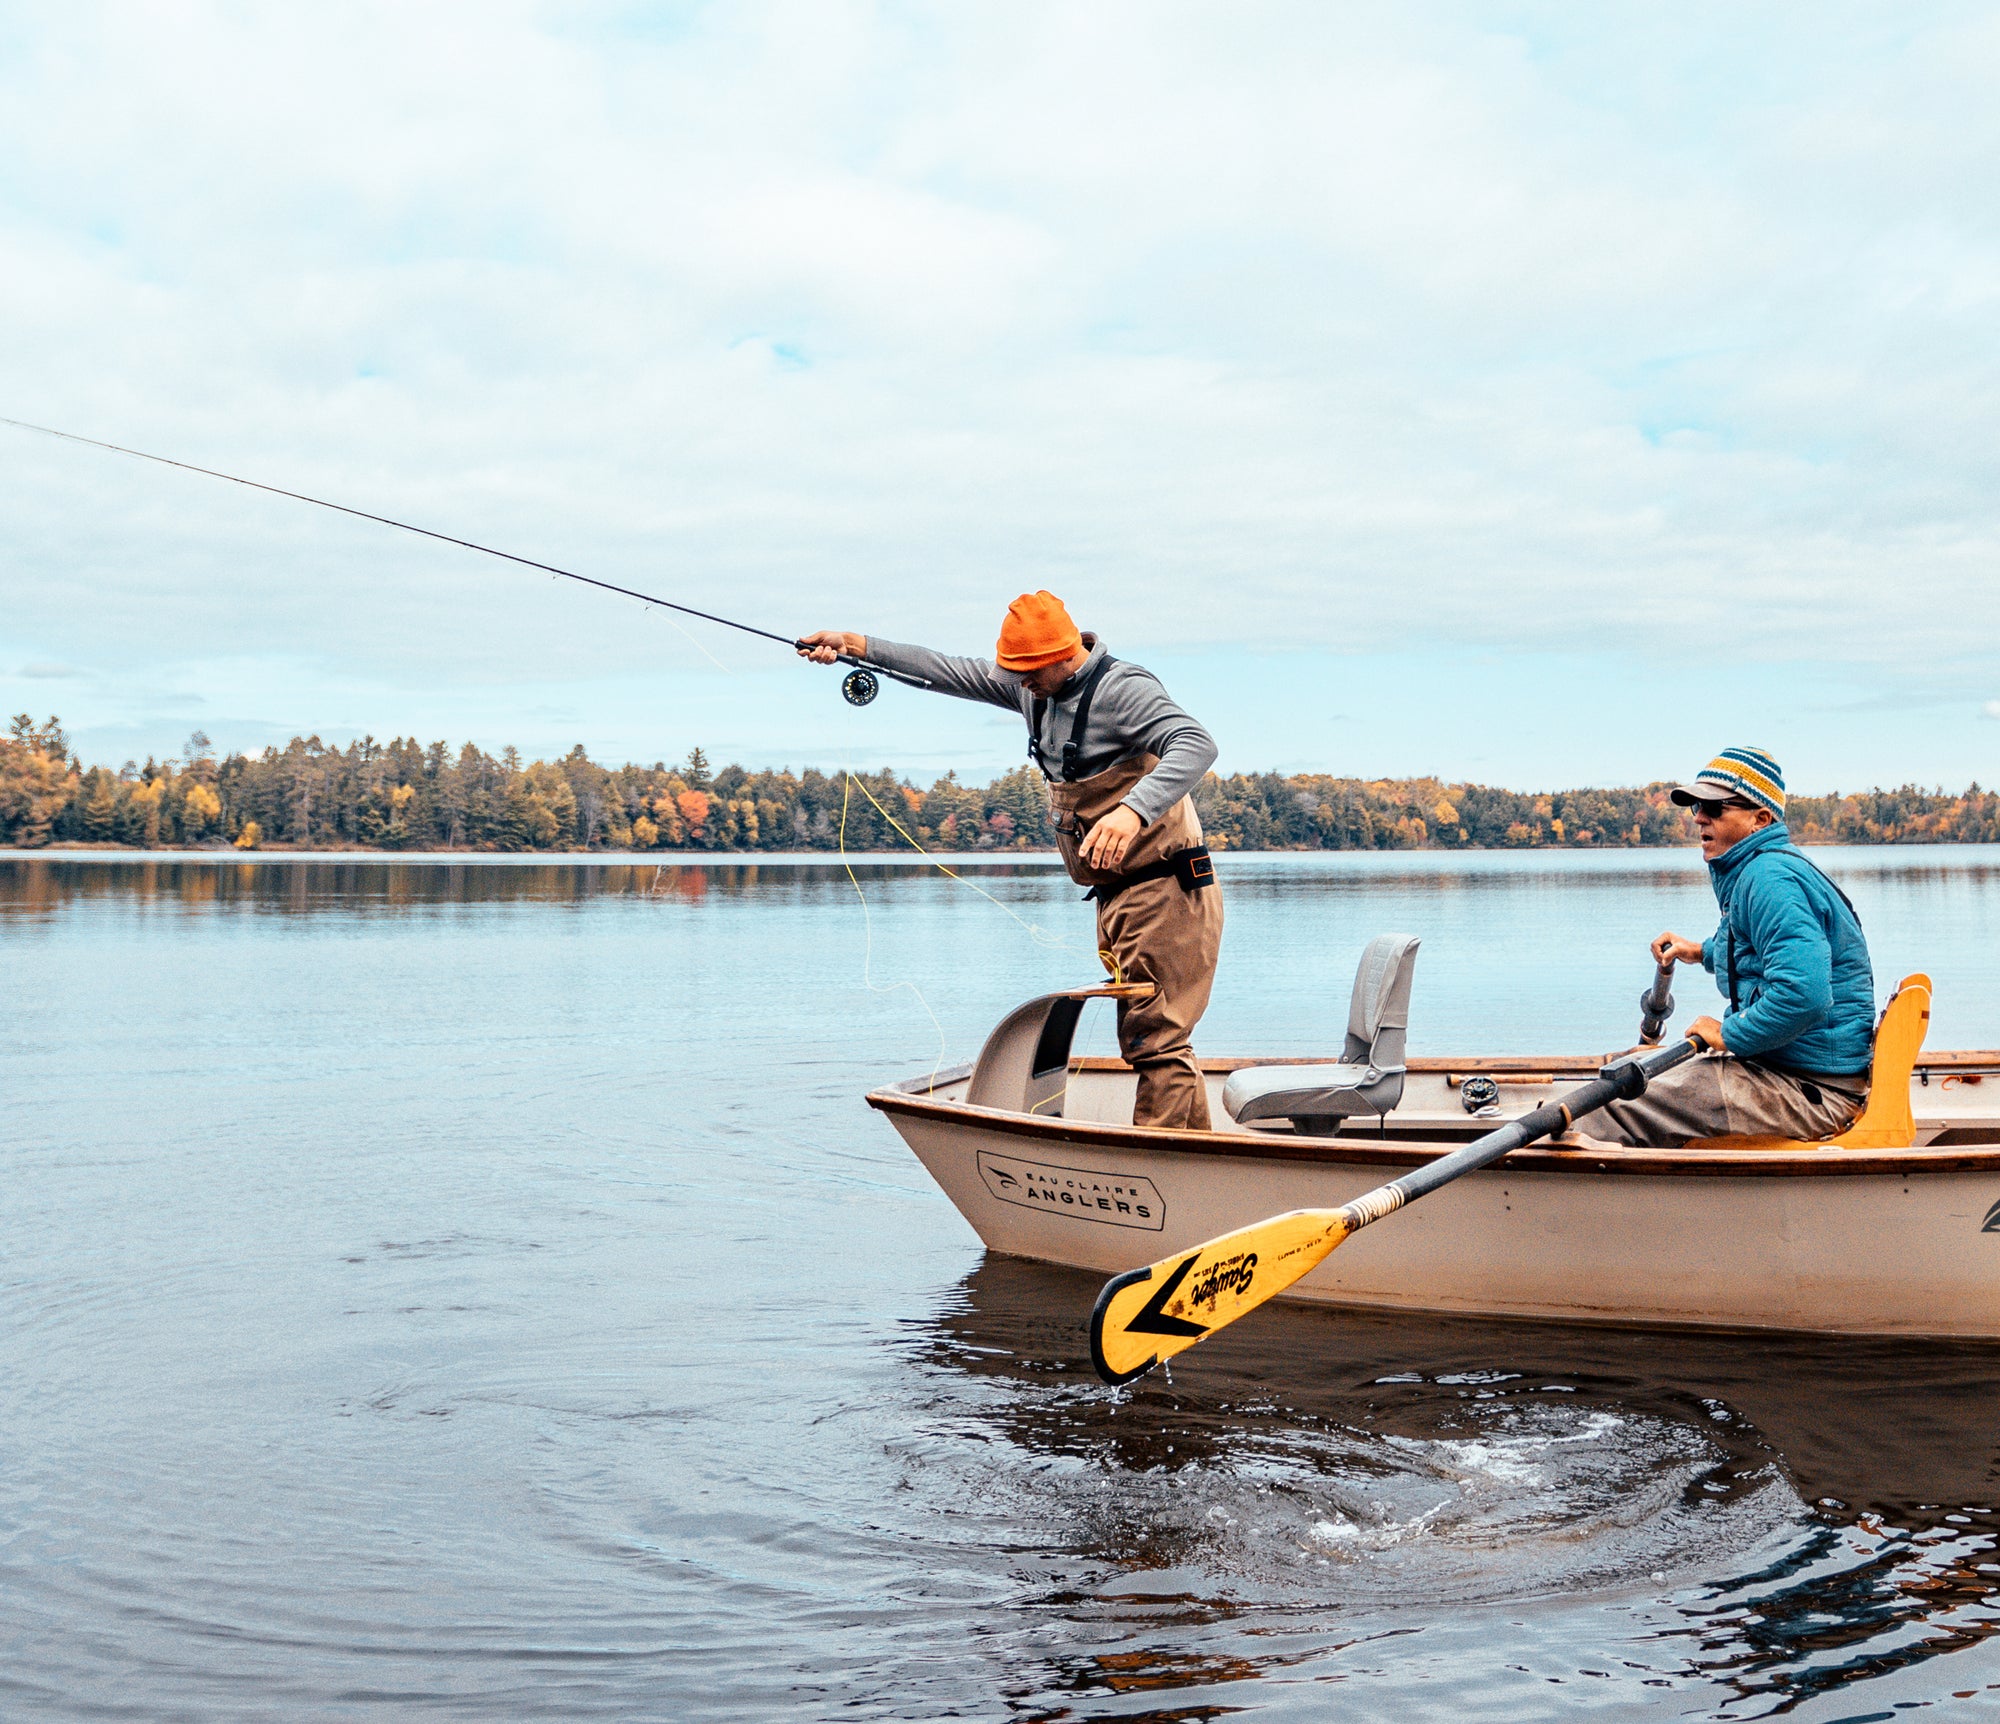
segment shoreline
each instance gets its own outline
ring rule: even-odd
[[[915,866],[943,863],[954,865],[1025,863],[1061,866],[1057,850],[926,852],[852,849],[846,852],[772,851],[647,852],[627,851],[405,851],[357,847],[333,850],[258,849],[254,851],[202,847],[139,849],[114,846],[32,848],[0,847],[0,862],[46,860],[73,862],[161,861],[226,864],[351,862],[495,865],[565,864],[585,866],[698,866],[715,863],[759,863],[839,866],[843,861],[900,862]]]
[[[202,847],[145,849],[105,846],[0,847],[0,862],[182,862],[202,864],[333,863],[505,866],[549,865],[684,868],[712,865],[834,866],[857,862],[868,866],[1024,866],[1060,872],[1062,861],[1056,849],[913,852],[907,849],[828,851],[545,851],[395,850],[357,847],[329,850]],[[1387,849],[1231,849],[1217,853],[1217,862],[1358,858],[1421,864],[1463,857],[1700,859],[1696,845],[1608,847],[1580,845],[1391,848]],[[1802,848],[1893,855],[1921,851],[1965,855],[1984,851],[2000,860],[2000,843],[1947,841],[1941,842],[1810,844]]]

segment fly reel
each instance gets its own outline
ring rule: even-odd
[[[1497,1083],[1491,1078],[1480,1074],[1464,1078],[1460,1086],[1460,1101],[1466,1112],[1477,1115],[1485,1114],[1490,1110],[1497,1112],[1500,1092]]]
[[[875,673],[865,668],[856,668],[849,671],[840,684],[843,697],[851,706],[862,707],[872,703],[879,693],[880,683]]]

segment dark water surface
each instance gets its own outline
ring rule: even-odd
[[[1652,1335],[1273,1308],[1122,1394],[1095,1384],[1082,1339],[1094,1278],[989,1258],[860,1093],[970,1052],[1007,1005],[1091,974],[1087,913],[1044,865],[976,869],[1005,910],[932,873],[868,866],[869,920],[839,867],[0,860],[0,1713],[11,1718],[1479,1718],[2000,1716],[2000,1349]],[[1631,1039],[1649,934],[1713,922],[1697,863],[1683,853],[1604,856],[1227,858],[1225,970],[1201,1045],[1212,1053],[1322,1050],[1337,1035],[1359,946],[1390,927],[1423,934],[1411,1044],[1420,1051],[1600,1051]],[[1921,965],[1939,982],[1933,1046],[2000,1046],[2000,852],[1818,852],[1863,908],[1883,984]],[[1682,1017],[1711,1008],[1700,977],[1682,983]],[[1087,1020],[1086,1051],[1111,1051],[1109,1022]]]

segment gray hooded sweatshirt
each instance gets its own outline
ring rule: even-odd
[[[1173,701],[1155,676],[1136,664],[1116,659],[1097,684],[1080,742],[1079,778],[1089,777],[1142,754],[1157,755],[1159,764],[1122,799],[1149,825],[1197,786],[1216,758],[1218,749],[1207,731]],[[869,635],[866,657],[886,668],[923,679],[941,693],[1011,709],[1032,724],[1035,695],[1019,678],[985,659],[944,655],[923,647],[895,643]],[[1095,634],[1083,634],[1090,655],[1082,669],[1045,703],[1040,741],[1045,760],[1059,762],[1072,733],[1079,696],[1088,677],[1106,654]]]

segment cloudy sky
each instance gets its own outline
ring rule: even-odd
[[[64,4],[0,4],[0,413],[170,454],[433,526],[784,632],[835,625],[984,652],[1013,593],[1049,585],[1122,654],[1152,665],[1219,736],[1225,767],[1453,776],[1543,788],[1681,774],[1730,739],[1770,747],[1803,788],[2000,778],[2000,18],[1990,5],[840,4]],[[1007,718],[893,689],[862,713],[774,646],[320,510],[0,427],[0,703],[62,716],[92,760],[172,753],[197,725],[226,747],[393,732],[652,761],[702,743],[716,758],[990,774],[1021,755]]]

